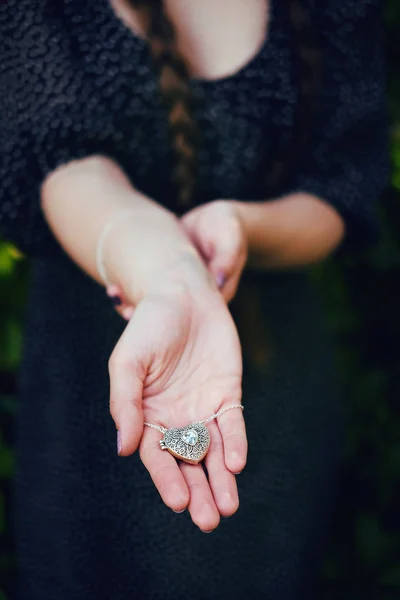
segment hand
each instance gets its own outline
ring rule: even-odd
[[[243,226],[235,202],[228,200],[218,200],[196,207],[184,215],[181,219],[182,226],[194,245],[205,261],[209,270],[220,288],[226,302],[230,302],[235,295],[244,268],[248,257],[248,245]]]
[[[239,499],[234,473],[240,472],[246,464],[247,446],[244,420],[241,409],[232,409],[208,424],[212,442],[205,463],[208,473],[208,481],[202,465],[192,465],[179,462],[166,451],[161,450],[159,444],[162,434],[142,424],[144,420],[167,428],[181,426],[206,418],[225,406],[241,402],[242,359],[240,345],[236,329],[227,307],[217,288],[202,282],[198,287],[178,289],[165,293],[148,294],[137,306],[110,358],[111,413],[121,437],[121,455],[126,456],[134,452],[139,445],[141,459],[148,470],[165,504],[175,511],[181,511],[187,507],[195,524],[203,531],[210,531],[217,527],[221,515],[230,516],[237,510]]]

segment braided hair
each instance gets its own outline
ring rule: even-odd
[[[177,48],[175,29],[166,14],[163,0],[129,0],[130,5],[140,12],[145,19],[147,27],[146,31],[155,67],[158,73],[160,94],[168,110],[171,140],[175,153],[175,165],[172,176],[177,189],[177,198],[180,205],[189,209],[195,192],[197,173],[197,155],[200,142],[199,130],[193,115],[194,101],[189,83],[190,77],[188,67]],[[321,54],[318,47],[318,42],[309,17],[300,0],[286,0],[293,33],[297,46],[297,70],[299,74],[299,88],[294,127],[294,133],[290,144],[278,151],[271,165],[268,166],[265,184],[266,193],[271,196],[279,187],[281,183],[308,142],[321,78]],[[254,363],[264,367],[270,356],[270,349],[265,342],[269,337],[262,319],[262,313],[257,292],[250,280],[242,282],[234,302],[237,311],[236,320],[241,336],[242,344],[249,351]],[[252,311],[248,310],[248,305],[252,305]]]
[[[187,65],[177,49],[175,29],[166,15],[162,0],[130,0],[130,4],[140,11],[145,18],[147,25],[147,34],[155,68],[158,72],[160,93],[168,111],[170,135],[176,158],[172,179],[176,186],[178,203],[184,206],[189,207],[194,194],[197,176],[197,152],[200,137],[196,122],[192,115],[194,102],[189,83],[189,73]]]

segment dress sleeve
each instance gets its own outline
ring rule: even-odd
[[[85,117],[82,110],[80,74],[75,72],[69,53],[69,40],[64,37],[61,29],[46,19],[47,0],[39,4],[30,0],[8,0],[0,5],[0,238],[14,244],[27,255],[50,254],[62,250],[46,221],[40,206],[40,187],[46,176],[61,164],[95,153],[85,129]]]
[[[332,205],[344,219],[347,232],[345,245],[364,245],[376,240],[379,232],[377,201],[388,180],[389,164],[385,65],[381,5],[379,0],[326,0],[314,3],[314,25],[319,33],[324,67],[323,83],[315,132],[311,137],[309,150],[304,156],[294,179],[294,190],[313,194]]]

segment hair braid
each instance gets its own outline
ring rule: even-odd
[[[199,131],[195,120],[192,115],[193,109],[193,100],[189,82],[189,73],[185,62],[177,49],[175,30],[170,21],[166,16],[162,0],[131,0],[129,2],[143,12],[147,22],[147,33],[155,66],[159,74],[159,84],[162,97],[168,109],[169,124],[172,142],[176,155],[176,161],[173,173],[173,180],[177,188],[178,202],[183,205],[189,205],[193,196],[197,179],[197,152],[199,144]]]

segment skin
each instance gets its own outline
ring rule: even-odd
[[[268,1],[264,0],[219,0],[203,0],[199,2],[189,2],[185,0],[163,0],[166,12],[176,31],[177,46],[180,53],[185,59],[191,76],[208,79],[215,79],[231,75],[250,61],[262,46],[266,37],[269,23]],[[144,38],[146,29],[146,20],[144,14],[133,9],[127,0],[110,0],[116,14],[135,35]]]
[[[217,528],[220,517],[234,515],[239,503],[235,474],[246,466],[247,441],[242,410],[228,411],[210,424],[211,448],[206,458],[207,478],[202,467],[179,463],[167,452],[161,452],[158,445],[160,433],[143,425],[144,420],[170,427],[177,427],[209,416],[223,407],[241,401],[242,360],[239,339],[227,305],[235,294],[243,269],[248,265],[261,269],[311,264],[324,258],[334,250],[343,237],[344,227],[341,217],[323,200],[304,193],[273,201],[248,204],[231,199],[220,199],[190,211],[181,219],[138,191],[116,163],[104,156],[92,156],[65,164],[49,175],[42,184],[41,199],[43,212],[54,234],[68,255],[97,282],[102,284],[96,266],[96,248],[101,231],[110,220],[128,207],[133,211],[126,219],[118,221],[107,236],[103,252],[104,264],[108,278],[121,293],[124,303],[119,312],[129,309],[129,321],[109,360],[110,388],[110,411],[122,440],[121,456],[128,456],[137,450],[165,504],[173,510],[188,509],[194,523],[204,532]],[[249,18],[248,4],[240,1],[185,3],[184,20],[182,0],[170,1],[166,5],[177,28],[181,47],[196,75],[211,78],[234,72],[248,60],[262,41],[267,24],[266,2],[251,0],[257,18]],[[208,28],[210,22],[229,23],[229,27]],[[213,49],[211,58],[206,50],[211,44]]]

